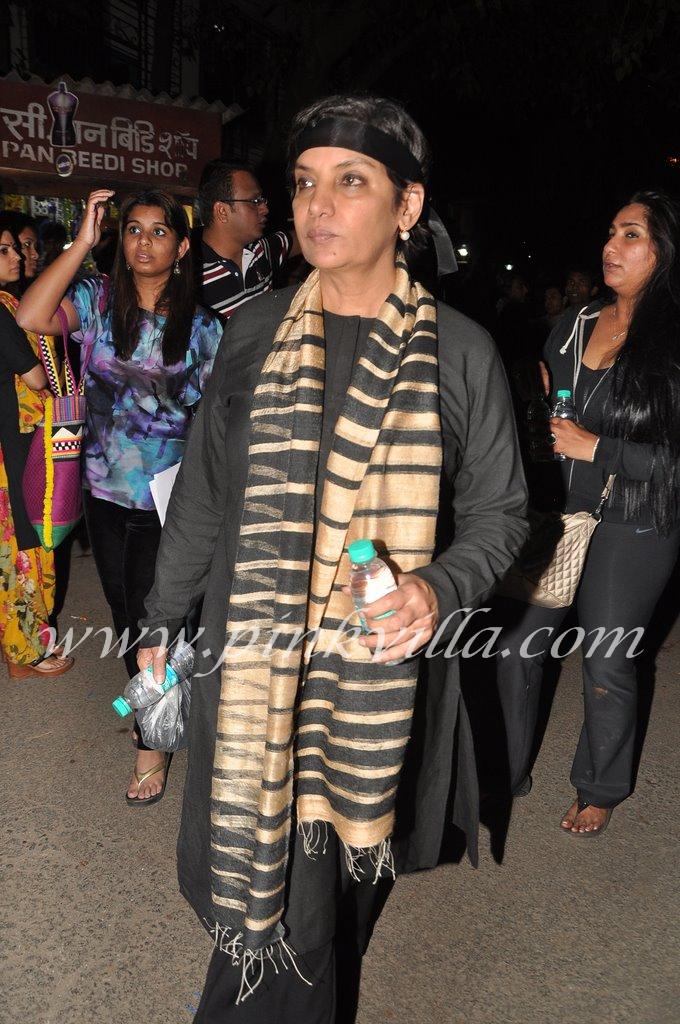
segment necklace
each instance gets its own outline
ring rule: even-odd
[[[620,338],[626,335],[629,325],[626,325],[626,327],[616,333],[611,334],[611,339],[614,343]],[[616,319],[617,315],[614,310],[612,313],[612,319]]]

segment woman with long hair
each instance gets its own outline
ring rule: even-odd
[[[424,206],[429,154],[422,132],[401,106],[382,98],[339,96],[319,102],[296,116],[290,143],[295,229],[313,273],[299,286],[257,297],[230,319],[206,400],[200,409],[169,507],[145,622],[153,631],[183,617],[196,594],[205,594],[190,717],[189,764],[178,855],[181,886],[216,945],[196,1023],[349,1021],[356,996],[358,969],[383,885],[394,871],[435,866],[449,807],[475,858],[477,791],[468,719],[460,702],[457,657],[408,657],[438,636],[431,653],[442,652],[464,606],[479,601],[506,569],[525,537],[525,492],[506,381],[494,345],[481,327],[434,299],[409,271],[408,260],[441,224]],[[397,589],[363,609],[372,636],[352,628],[348,545],[360,538],[373,540],[392,564]],[[143,639],[138,662],[162,676],[166,651],[152,632]],[[454,762],[457,791],[448,804]]]
[[[33,433],[44,416],[43,390],[47,385],[47,379],[38,357],[38,338],[23,332],[14,321],[18,304],[14,291],[20,279],[22,262],[21,245],[13,215],[0,213],[0,600],[0,645],[11,678],[61,675],[72,667],[74,659],[61,657],[59,649],[47,655],[50,644],[49,626],[55,598],[54,554],[43,549],[26,513],[22,490],[23,473]]]
[[[61,302],[75,338],[83,344],[82,362],[86,367],[87,420],[84,441],[85,512],[92,549],[117,636],[123,641],[125,663],[130,677],[136,673],[135,646],[145,598],[152,582],[161,526],[149,488],[153,475],[181,461],[193,411],[207,383],[222,331],[216,317],[196,306],[190,262],[188,221],[181,205],[164,191],[143,191],[125,198],[120,213],[120,238],[112,278],[92,277],[68,286],[90,250],[98,243],[105,205],[114,193],[103,188],[90,194],[80,232],[72,245],[47,267],[23,297],[17,319],[22,325],[47,333],[60,330],[56,310]],[[135,722],[134,736],[138,750],[134,773],[125,798],[131,806],[149,805],[162,797],[169,759],[145,747]]]
[[[37,275],[40,252],[39,245],[38,224],[34,218],[24,213],[18,213],[16,219],[16,231],[21,248],[21,252],[24,263],[23,268],[23,279],[28,285]]]
[[[555,327],[545,345],[543,369],[547,393],[572,390],[579,421],[551,420],[555,452],[566,457],[562,463],[568,512],[595,510],[609,476],[615,475],[613,490],[591,542],[576,599],[579,626],[584,632],[583,684],[584,720],[571,772],[576,798],[561,820],[561,828],[572,837],[593,837],[603,832],[614,808],[631,793],[637,712],[637,678],[634,654],[642,649],[644,633],[675,564],[680,544],[680,203],[661,192],[637,192],[615,216],[603,249],[603,275],[615,299],[610,303],[595,302],[576,310]],[[510,654],[498,662],[498,681],[508,737],[511,787],[516,794],[529,791],[529,761],[534,738],[543,668],[552,640],[568,610],[528,606],[512,601],[505,610],[514,623],[501,639]],[[539,630],[529,649],[525,641]]]

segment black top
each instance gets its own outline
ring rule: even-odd
[[[39,363],[24,332],[16,323],[15,319],[6,307],[0,302],[0,441],[5,444],[7,436],[18,433],[18,407],[14,382],[15,375],[22,375],[28,372]]]
[[[288,310],[295,289],[287,289],[254,299],[231,319],[220,345],[206,396],[201,402],[171,498],[157,559],[154,585],[146,600],[146,626],[178,627],[193,601],[203,595],[202,634],[197,642],[189,730],[189,759],[178,853],[180,888],[202,920],[212,916],[210,889],[210,799],[221,673],[214,656],[222,651],[247,473],[251,406],[254,387],[276,330]],[[526,494],[507,383],[494,344],[482,328],[447,306],[437,304],[442,457],[442,488],[434,562],[417,571],[437,592],[441,617],[454,613],[447,635],[452,637],[460,623],[460,610],[480,603],[509,566],[526,538]],[[477,799],[473,748],[468,719],[460,701],[457,657],[424,659],[412,740],[401,777],[394,848],[399,871],[433,867],[439,855],[447,817],[466,832],[471,858],[476,857]],[[333,932],[335,865],[303,856],[295,839],[285,918],[293,946],[299,953],[323,945]],[[367,321],[325,314],[327,365],[322,459],[327,458],[330,436]],[[140,642],[147,647],[159,642],[151,631]]]
[[[20,550],[38,546],[39,542],[26,514],[22,493],[22,476],[32,437],[32,433],[22,434],[19,430],[19,411],[14,379],[16,375],[23,375],[39,364],[27,338],[7,308],[0,302],[0,437],[8,483],[9,498],[17,543]]]
[[[324,311],[325,357],[324,407],[322,417],[322,429],[320,441],[316,493],[316,510],[318,515],[321,501],[326,468],[332,445],[336,422],[340,414],[351,380],[354,365],[373,324],[370,319],[337,315]]]
[[[654,445],[627,441],[607,436],[607,408],[617,370],[617,365],[596,371],[581,363],[573,398],[579,421],[585,428],[600,437],[594,463],[568,459],[561,463],[567,497],[565,511],[571,512],[596,509],[609,474],[614,474],[636,480],[649,480],[654,472]],[[567,388],[573,390],[578,348],[578,332],[582,331],[582,349],[584,353],[595,326],[602,303],[593,303],[580,314],[578,310],[568,311],[552,331],[544,347],[544,358],[551,370],[553,405],[558,390]],[[652,526],[651,513],[646,509],[636,517],[625,519],[622,499],[615,492],[603,508],[603,520],[612,523],[630,523],[637,526]]]

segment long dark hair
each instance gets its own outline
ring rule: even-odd
[[[643,509],[650,508],[654,525],[660,534],[667,534],[680,517],[680,202],[661,191],[641,191],[632,196],[629,202],[643,205],[646,211],[648,228],[656,256],[656,264],[636,303],[626,339],[617,357],[617,368],[607,412],[608,432],[612,436],[655,446],[653,475],[649,481],[633,480],[618,476],[614,488],[623,499],[625,518],[637,516]]]
[[[9,293],[19,299],[22,289],[21,284],[24,274],[24,259],[21,250],[21,244],[18,236],[17,223],[17,217],[15,211],[0,211],[0,237],[4,232],[9,232],[12,236],[13,244],[18,251],[21,257],[20,270],[20,278],[15,282],[0,282],[0,289]]]
[[[166,225],[176,233],[178,244],[189,235],[189,225],[184,209],[171,195],[159,190],[145,190],[128,196],[120,208],[119,243],[113,268],[110,304],[112,316],[112,333],[116,354],[123,359],[130,359],[138,343],[140,323],[139,302],[132,272],[127,269],[123,246],[123,238],[133,208],[139,206],[161,208]],[[163,289],[156,302],[155,310],[167,317],[162,336],[162,352],[164,365],[171,365],[183,359],[188,349],[192,322],[196,306],[190,249],[178,263],[178,273],[171,271]]]
[[[421,166],[423,183],[427,184],[431,162],[430,148],[423,132],[401,104],[389,99],[373,96],[333,95],[316,102],[299,112],[293,120],[289,138],[289,151],[293,151],[298,136],[312,123],[327,117],[343,117],[366,123],[385,132],[409,149]],[[427,248],[430,237],[430,231],[423,218],[410,229],[410,239],[406,242],[398,241],[397,249],[410,261]],[[395,206],[400,202],[409,183],[389,168],[385,170],[395,189]],[[292,181],[294,160],[289,158],[288,174]]]

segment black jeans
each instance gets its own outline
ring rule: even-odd
[[[104,593],[111,610],[116,635],[119,639],[129,630],[124,660],[130,679],[137,673],[136,644],[139,634],[138,620],[145,616],[145,599],[153,584],[156,559],[161,533],[161,524],[156,512],[128,508],[93,496],[89,491],[84,491],[84,507],[91,547]],[[142,740],[135,719],[134,730],[138,748],[147,749]]]
[[[587,635],[582,643],[584,719],[570,777],[580,797],[597,807],[613,807],[630,795],[637,714],[637,675],[635,658],[625,657],[634,639],[632,635],[612,647],[611,638],[594,645],[598,626],[607,633],[620,627],[622,636],[640,626],[644,631],[673,569],[680,545],[680,528],[664,539],[652,530],[602,522],[593,535],[576,600],[578,622]],[[569,609],[550,609],[504,601],[506,620],[515,619],[498,640],[498,650],[510,650],[509,656],[498,658],[497,672],[498,690],[506,727],[511,789],[516,790],[527,774],[535,733],[544,664]],[[524,640],[539,630],[526,647],[523,658],[521,650]],[[562,654],[569,650],[569,636],[565,636]],[[633,648],[638,652],[644,649],[643,638]]]

